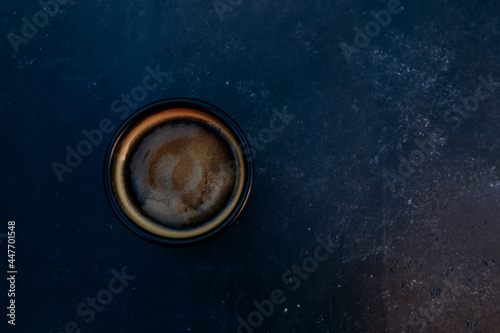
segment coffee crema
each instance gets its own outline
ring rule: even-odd
[[[234,189],[236,175],[233,167],[236,157],[227,145],[212,132],[200,124],[173,123],[163,127],[146,136],[140,143],[131,158],[130,171],[133,188],[143,210],[157,221],[171,226],[195,225],[212,218],[225,206]]]
[[[223,222],[237,204],[242,195],[245,175],[245,161],[237,140],[228,128],[216,118],[208,114],[197,110],[185,108],[174,108],[155,113],[141,120],[122,134],[118,141],[111,164],[112,185],[116,200],[124,214],[142,228],[154,234],[170,238],[182,238],[198,236],[216,227]]]

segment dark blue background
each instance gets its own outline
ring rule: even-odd
[[[410,292],[384,293],[426,271],[429,285],[441,283],[443,270],[428,261],[416,266],[417,258],[435,258],[440,263],[456,261],[459,254],[442,250],[461,246],[472,258],[456,276],[459,281],[478,271],[472,263],[498,259],[499,207],[499,92],[495,93],[455,132],[442,120],[441,113],[474,91],[479,74],[500,81],[500,4],[496,1],[401,1],[405,9],[348,64],[338,44],[353,43],[355,26],[362,28],[371,19],[369,11],[387,8],[387,1],[243,1],[220,20],[211,1],[186,0],[70,2],[16,54],[6,35],[21,30],[23,16],[30,18],[41,8],[34,0],[2,1],[0,78],[1,206],[0,232],[7,232],[7,220],[17,221],[17,332],[62,332],[67,321],[75,321],[84,332],[236,332],[237,320],[255,310],[252,300],[265,300],[274,288],[286,289],[280,275],[312,253],[317,237],[337,239],[341,247],[295,292],[286,292],[287,299],[255,332],[387,332],[418,329],[407,322],[411,312],[401,309],[408,304],[425,307],[427,300]],[[84,138],[81,131],[96,128],[102,118],[110,118],[117,127],[122,121],[110,108],[113,101],[142,83],[148,65],[170,74],[139,106],[168,97],[193,97],[212,103],[231,115],[248,135],[256,137],[261,129],[268,127],[274,108],[297,116],[255,158],[256,171],[251,197],[237,224],[207,243],[187,248],[166,248],[144,242],[121,225],[106,201],[102,178],[103,157],[112,134],[105,134],[104,140],[60,183],[50,165],[55,161],[64,162],[66,145],[74,147]],[[413,139],[422,138],[436,125],[447,131],[446,146],[393,193],[384,184],[383,170],[397,171],[400,156],[407,157],[414,148]],[[435,319],[429,331],[452,327],[467,333],[473,319],[487,333],[498,327],[500,315],[485,305],[498,300],[498,268],[482,283],[491,287],[481,308]],[[128,273],[137,277],[88,325],[74,310],[87,297],[93,297],[126,265]],[[461,239],[458,235],[465,226],[485,219],[481,214],[490,214],[489,227]],[[441,207],[447,206],[458,216],[444,218]],[[5,315],[1,314],[0,332],[8,332]],[[473,252],[485,243],[492,244],[484,253]],[[410,271],[397,263],[410,257]],[[418,230],[425,230],[434,236],[419,238]],[[459,182],[475,175],[477,183]],[[446,243],[434,243],[442,233]],[[5,301],[7,284],[2,283],[2,294]],[[461,301],[470,305],[467,293]],[[399,310],[389,307],[401,303]]]

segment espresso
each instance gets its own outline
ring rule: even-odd
[[[165,225],[180,227],[197,225],[216,216],[227,204],[235,189],[236,181],[236,171],[234,167],[236,160],[236,155],[218,130],[208,124],[197,121],[174,120],[152,131],[141,140],[131,158],[129,166],[133,191],[142,210],[155,220]]]
[[[121,211],[128,220],[149,233],[170,239],[181,239],[194,238],[207,233],[225,223],[227,218],[246,200],[248,180],[246,161],[240,146],[240,142],[233,133],[222,121],[207,113],[198,110],[185,108],[174,108],[160,111],[141,117],[128,125],[118,137],[110,160],[110,183],[114,199]]]

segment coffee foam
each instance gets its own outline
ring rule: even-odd
[[[213,218],[226,206],[234,191],[236,184],[235,154],[215,129],[204,126],[196,122],[174,122],[155,129],[143,137],[136,147],[129,162],[129,170],[131,178],[131,185],[141,209],[155,220],[165,225],[179,227],[194,226]]]

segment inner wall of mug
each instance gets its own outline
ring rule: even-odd
[[[165,110],[149,116],[124,130],[115,147],[111,167],[111,175],[113,191],[117,202],[124,214],[134,223],[141,228],[153,234],[169,238],[186,238],[198,236],[215,228],[225,221],[236,206],[242,195],[245,177],[245,161],[240,147],[240,143],[226,125],[214,117],[202,111],[184,108],[177,108]],[[204,122],[215,126],[227,142],[231,146],[235,156],[236,183],[230,200],[221,211],[204,223],[189,223],[182,225],[163,224],[156,222],[152,216],[143,210],[134,195],[131,196],[131,176],[129,167],[131,157],[141,144],[137,142],[154,128],[169,122],[188,123],[193,121]]]

